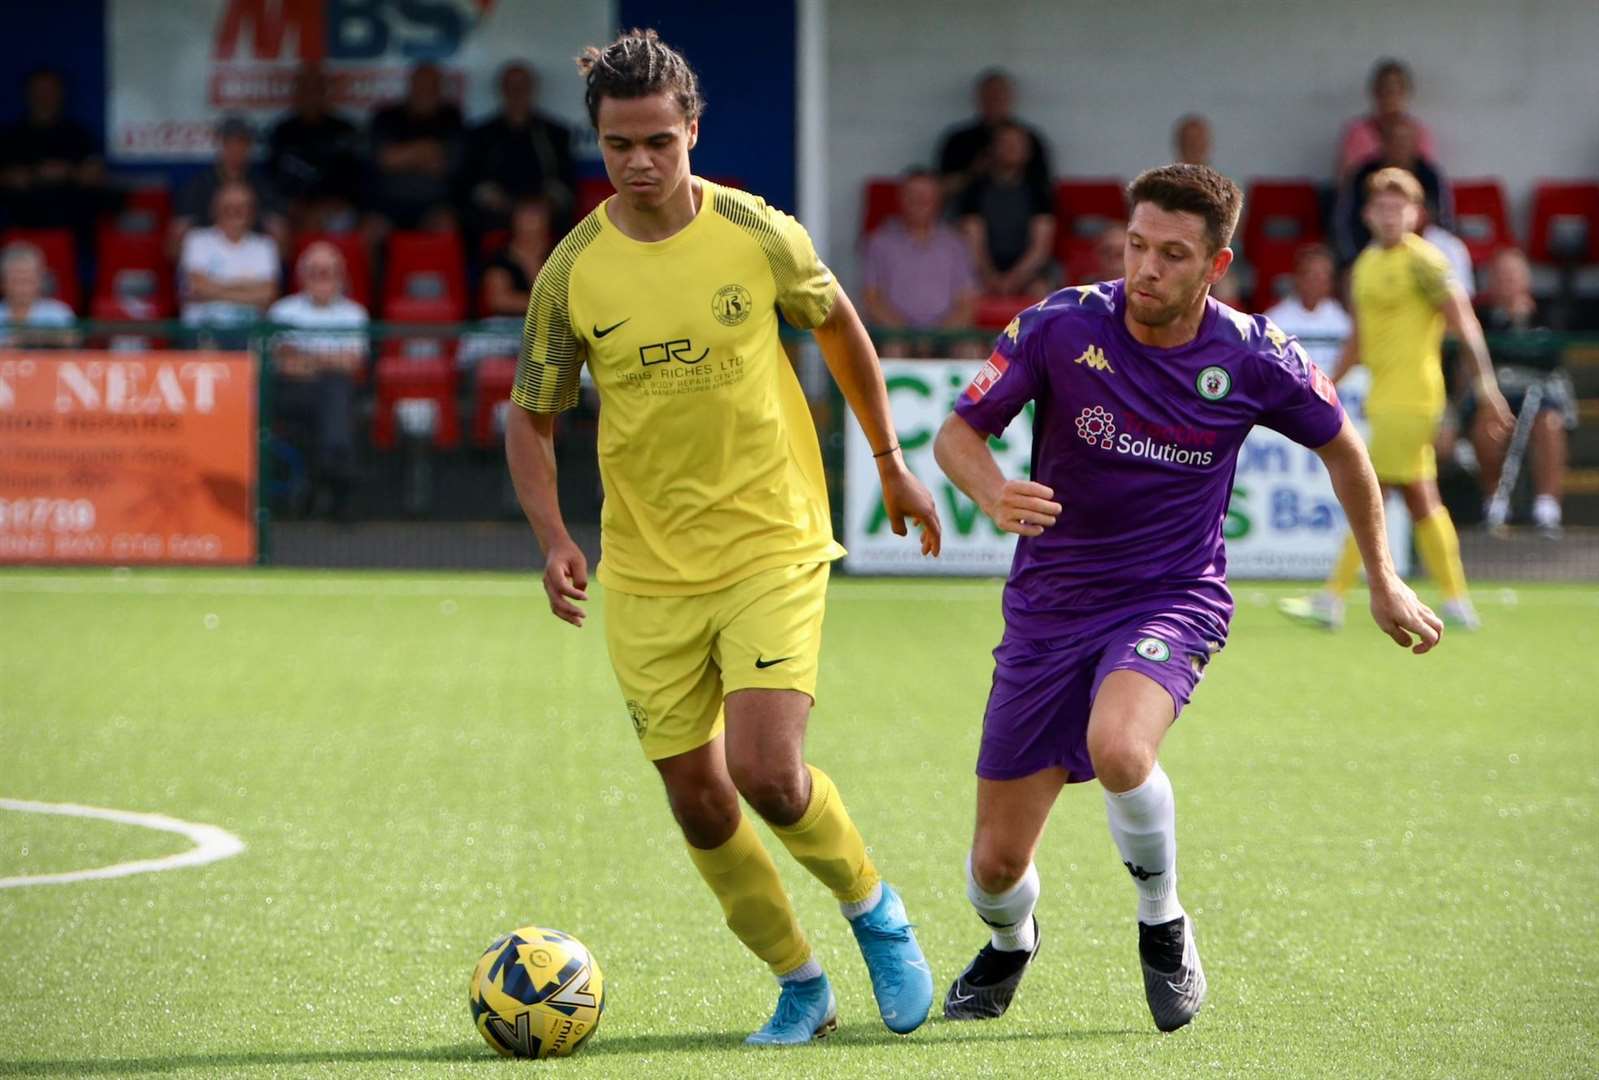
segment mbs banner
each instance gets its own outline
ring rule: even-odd
[[[257,430],[256,363],[253,354],[212,352],[176,353],[38,352],[0,350],[0,563],[242,564],[256,559],[255,491]]]

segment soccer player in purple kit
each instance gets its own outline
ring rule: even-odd
[[[1244,315],[1208,297],[1233,260],[1227,247],[1242,207],[1235,183],[1204,165],[1173,165],[1147,171],[1130,184],[1124,279],[1063,289],[1016,317],[940,431],[934,447],[941,468],[1001,529],[1020,535],[1003,602],[1005,622],[979,747],[976,822],[967,875],[968,895],[992,938],[950,988],[944,1007],[950,1019],[985,1019],[1004,1014],[1040,944],[1035,909],[1041,887],[1032,856],[1063,784],[1100,779],[1112,837],[1136,886],[1139,951],[1147,998],[1157,1028],[1171,1032],[1192,1020],[1207,993],[1191,921],[1178,900],[1173,785],[1156,760],[1161,741],[1227,636],[1233,605],[1226,583],[1222,528],[1240,445],[1257,422],[1316,450],[1328,469],[1371,580],[1371,615],[1396,642],[1423,654],[1439,641],[1443,624],[1398,577],[1386,544],[1380,490],[1363,443],[1344,415],[1332,384],[1294,341],[1263,317]],[[987,446],[1029,402],[1035,403],[1031,480],[1006,480]]]

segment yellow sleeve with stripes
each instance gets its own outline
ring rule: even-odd
[[[1441,306],[1447,298],[1454,280],[1452,267],[1446,255],[1432,244],[1422,241],[1410,247],[1413,254],[1412,267],[1417,287],[1427,302],[1435,307]]]
[[[717,211],[752,237],[760,246],[770,267],[776,287],[778,308],[789,323],[799,329],[813,329],[825,321],[835,301],[837,288],[833,275],[817,254],[808,232],[793,217],[770,206],[756,196],[724,188],[718,191]]]
[[[601,226],[592,215],[584,220],[555,249],[540,271],[532,288],[523,333],[523,337],[511,401],[524,409],[539,413],[558,413],[575,407],[579,401],[581,367],[585,356],[585,345],[572,326],[569,297],[571,273],[578,257],[599,234]]]

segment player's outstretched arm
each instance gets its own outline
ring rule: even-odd
[[[1473,383],[1478,403],[1489,411],[1490,431],[1496,436],[1507,436],[1514,423],[1514,417],[1499,388],[1480,323],[1463,288],[1456,284],[1451,286],[1441,307],[1448,329],[1459,338],[1472,361],[1475,370]]]
[[[913,519],[920,527],[922,554],[938,556],[941,548],[941,523],[930,492],[909,470],[900,453],[882,372],[872,341],[847,295],[839,288],[826,320],[813,331],[828,367],[864,431],[878,468],[888,519],[895,535],[907,535],[906,517]]]
[[[568,533],[558,503],[553,435],[556,415],[532,412],[514,405],[506,411],[506,448],[507,460],[517,497],[545,556],[543,583],[553,615],[580,628],[587,613],[573,601],[586,601],[587,573],[586,558]]]
[[[1038,536],[1046,527],[1054,525],[1062,509],[1059,503],[1053,501],[1053,489],[1031,480],[1006,480],[989,448],[987,437],[958,415],[952,414],[944,422],[934,442],[935,459],[949,479],[981,508],[1002,530],[1024,536]]]
[[[1418,654],[1426,653],[1440,641],[1443,627],[1437,615],[1417,598],[1396,572],[1387,543],[1382,492],[1362,440],[1347,418],[1337,436],[1317,450],[1329,472],[1336,496],[1345,511],[1353,535],[1357,543],[1370,583],[1372,616],[1382,630],[1402,646]]]

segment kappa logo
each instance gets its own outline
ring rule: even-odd
[[[963,394],[970,401],[975,402],[981,400],[986,394],[1003,376],[1009,366],[1009,361],[995,351],[975,376]]]
[[[1093,370],[1106,372],[1111,374],[1115,373],[1102,349],[1096,345],[1090,344],[1086,349],[1083,354],[1076,358],[1075,363],[1083,365]]]
[[[1019,341],[1020,320],[1018,315],[1012,319],[1003,331],[1004,336],[1008,338],[1013,344]]]
[[[1091,445],[1096,444],[1105,450],[1113,448],[1116,429],[1115,417],[1101,406],[1097,405],[1083,409],[1076,421],[1077,434]]]
[[[1148,871],[1141,867],[1133,864],[1129,861],[1124,861],[1124,865],[1132,876],[1141,881],[1146,881],[1156,876],[1160,876],[1165,872],[1161,871]]]

